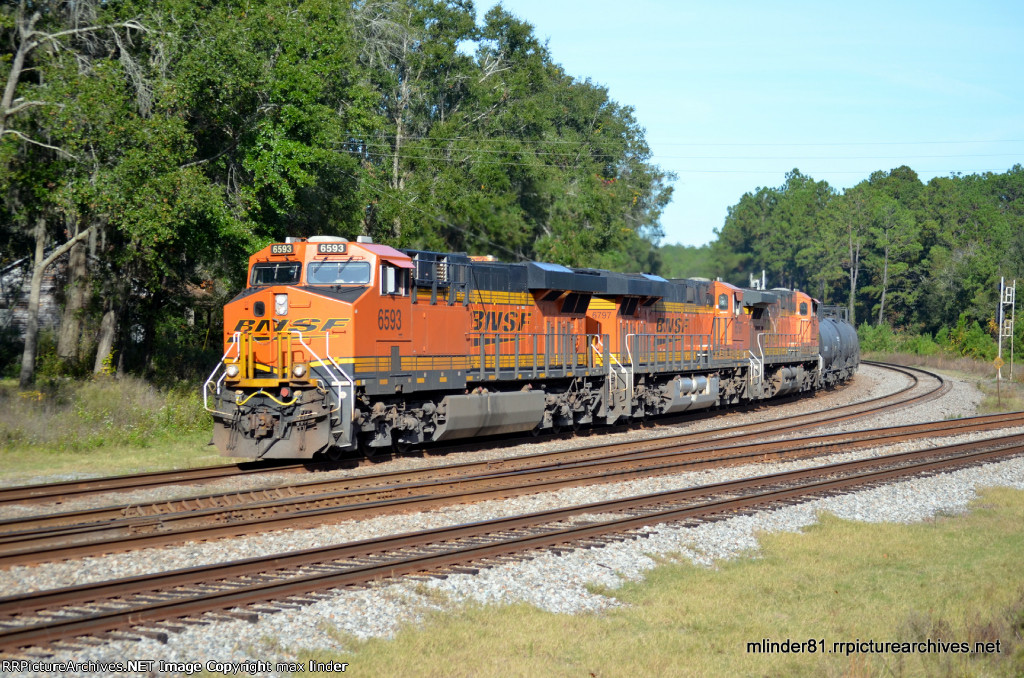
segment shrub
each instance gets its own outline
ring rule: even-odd
[[[0,388],[0,442],[4,447],[39,446],[55,451],[79,451],[95,449],[118,441],[144,447],[161,437],[176,436],[201,431],[209,427],[209,419],[202,407],[197,388],[184,388],[162,391],[141,379],[129,376],[120,379],[102,378],[84,381],[52,380],[41,391],[20,392],[12,386]]]
[[[899,343],[896,336],[892,330],[888,325],[871,325],[866,322],[860,325],[857,330],[862,352],[877,352],[890,353],[896,351]]]
[[[961,314],[956,325],[948,334],[949,345],[958,353],[963,356],[988,361],[994,359],[998,352],[997,344],[990,334],[983,330],[977,321],[968,322],[966,314]]]
[[[899,350],[903,352],[917,355],[928,356],[939,354],[942,349],[939,344],[934,341],[930,334],[926,333],[921,335],[901,335]]]

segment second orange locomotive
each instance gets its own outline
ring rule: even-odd
[[[223,455],[257,458],[305,458],[360,448],[364,450],[509,432],[552,430],[730,404],[823,387],[850,379],[860,359],[855,330],[841,319],[825,317],[817,302],[799,291],[741,289],[726,283],[579,269],[538,262],[506,263],[464,255],[396,249],[361,238],[356,242],[324,236],[269,245],[250,259],[248,288],[225,307],[225,357],[204,386],[204,399],[215,420],[214,441]]]

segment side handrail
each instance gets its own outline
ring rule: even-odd
[[[625,338],[626,350],[632,367],[628,371],[615,357],[615,356],[610,350],[609,355],[614,362],[619,366],[622,374],[628,374],[628,393],[631,402],[633,401],[635,393],[634,386],[635,367],[629,345],[629,338],[636,335],[632,334],[627,334]],[[627,392],[625,387],[622,392]]]
[[[600,336],[595,334],[594,338],[601,350],[601,353],[598,352],[598,348],[591,344],[590,345],[591,348],[600,358],[604,350],[603,342],[600,338]],[[609,356],[612,362],[619,367],[621,373],[625,374],[627,372],[625,368],[618,360],[615,356],[615,354],[609,351]]]
[[[750,358],[751,370],[756,379],[752,379],[752,383],[759,384],[763,383],[764,373],[764,349],[762,345],[762,340],[766,333],[757,333],[757,346],[761,355],[759,357],[749,350],[748,351]]]

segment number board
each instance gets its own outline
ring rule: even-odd
[[[294,253],[294,244],[272,244],[271,247],[271,255],[289,255]]]
[[[317,254],[346,254],[346,243],[318,243]]]

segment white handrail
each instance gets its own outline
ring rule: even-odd
[[[337,384],[338,407],[331,411],[332,414],[340,409],[342,401],[346,398],[341,392],[342,384],[341,378],[337,376],[320,356],[305,342],[301,331],[292,329],[290,332],[297,335],[300,343],[327,371],[333,382]],[[331,358],[331,361],[348,380],[347,384],[352,390],[352,396],[350,406],[350,410],[354,409],[354,383],[342,369]]]
[[[207,403],[210,383],[219,369],[225,369],[224,373],[216,382],[216,394],[220,394],[221,385],[226,375],[226,370],[224,362],[233,349],[237,352],[236,359],[240,359],[240,332],[234,332],[232,339],[232,345],[225,353],[217,364],[204,384],[203,390],[204,398],[204,409],[211,412],[215,411],[209,408]]]

